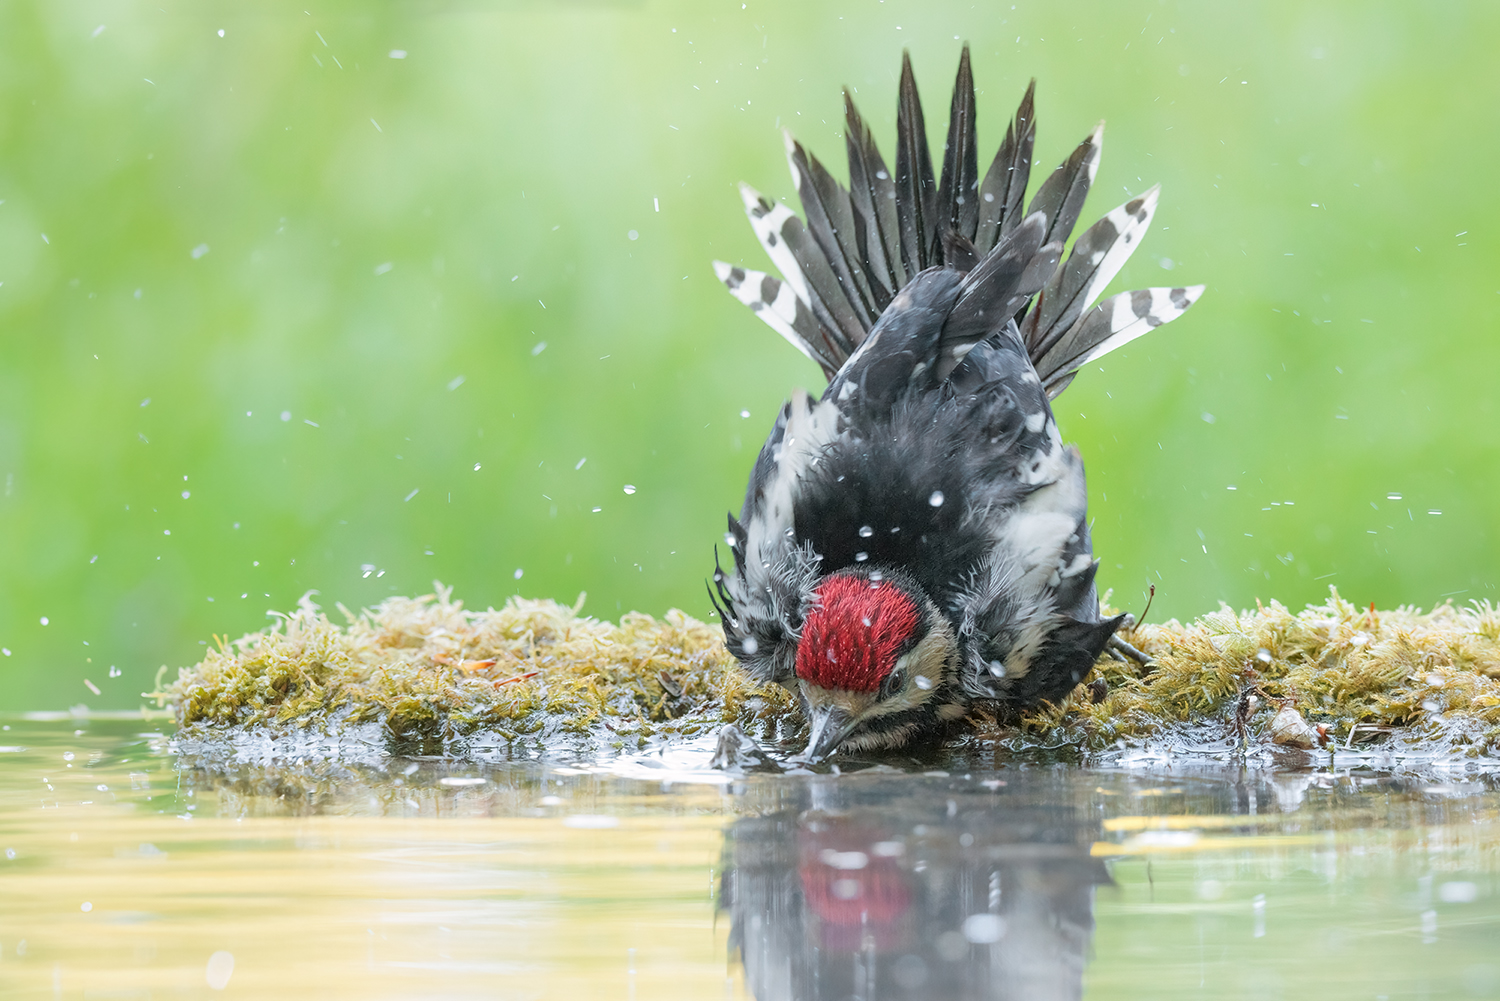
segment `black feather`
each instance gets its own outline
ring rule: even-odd
[[[972,243],[975,237],[978,214],[978,179],[975,99],[968,44],[963,48],[951,103],[950,117],[937,197],[936,240],[930,259],[936,262],[945,261],[943,240],[947,232],[956,232]]]
[[[945,265],[965,274],[973,270],[979,265],[981,257],[971,241],[952,228],[942,235],[943,258]]]
[[[921,274],[898,295],[870,333],[860,352],[849,360],[825,390],[824,398],[839,401],[841,408],[855,426],[882,418],[912,385],[913,375],[930,371],[935,363],[944,321],[960,291],[960,274],[949,268],[931,268]]]
[[[849,195],[828,173],[816,157],[809,157],[801,145],[787,133],[787,152],[807,221],[807,227],[829,265],[846,302],[859,325],[859,336],[851,338],[856,346],[873,323],[878,311],[873,309],[869,288],[860,259]]]
[[[878,150],[869,129],[860,116],[849,93],[845,89],[846,141],[849,162],[851,201],[858,242],[863,249],[863,260],[878,309],[882,312],[897,291],[907,283],[907,273],[901,259],[899,229],[896,207],[895,184]]]
[[[796,259],[806,283],[813,315],[818,320],[825,344],[819,346],[824,353],[841,364],[863,337],[864,331],[821,248],[797,216],[791,214],[781,226],[780,236]]]
[[[935,226],[935,187],[923,113],[908,53],[904,53],[899,92],[897,122],[896,201],[903,263],[909,276],[914,276],[932,264],[929,251],[933,247]]]
[[[958,299],[945,322],[939,349],[949,352],[956,348],[981,340],[1002,329],[1017,311],[1040,287],[1023,287],[1023,277],[1036,281],[1038,270],[1031,266],[1039,251],[1046,220],[1039,214],[1033,216],[999,243],[980,264],[964,277]],[[939,369],[939,377],[947,377],[955,362]]]
[[[1027,210],[1027,216],[1040,210],[1046,214],[1048,225],[1044,242],[1058,240],[1066,242],[1078,218],[1092,181],[1102,143],[1102,122],[1046,180],[1036,194]]]
[[[1089,672],[1111,637],[1124,621],[1124,615],[1102,621],[1062,618],[1049,632],[1041,649],[1030,665],[1028,672],[1006,688],[1005,698],[1019,705],[1034,705],[1040,702],[1060,703]],[[1090,592],[1097,617],[1097,598],[1091,586]]]
[[[1035,137],[1034,106],[1035,79],[1028,86],[1013,121],[1007,125],[1006,136],[982,182],[978,201],[979,213],[974,240],[977,249],[984,253],[1023,221],[1022,208],[1030,170]]]

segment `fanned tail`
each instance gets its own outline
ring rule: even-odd
[[[975,102],[968,45],[964,45],[955,82],[941,172],[934,178],[923,113],[908,52],[903,54],[897,113],[897,154],[892,174],[848,91],[844,91],[849,187],[845,188],[787,132],[787,158],[807,220],[742,184],[745,207],[755,232],[782,278],[715,261],[716,274],[737,297],[834,379],[900,293],[927,268],[942,266],[964,273],[962,284],[942,331],[934,376],[945,379],[975,344],[1003,330],[1012,319],[1049,397],[1056,397],[1084,364],[1179,316],[1201,296],[1204,286],[1144,289],[1097,301],[1148,230],[1157,203],[1159,185],[1116,208],[1080,235],[1059,267],[1097,171],[1104,133],[1101,122],[1042,183],[1023,213],[1035,136],[1033,79],[983,179],[979,178]]]

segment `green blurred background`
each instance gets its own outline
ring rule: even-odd
[[[1496,234],[1500,8],[1484,4],[896,3],[402,4],[6,3],[0,11],[0,708],[133,707],[159,667],[196,662],[208,637],[256,630],[310,589],[353,608],[446,582],[473,608],[521,594],[572,600],[584,589],[594,615],[679,606],[704,618],[711,553],[776,408],[796,384],[820,388],[820,374],[714,282],[712,258],[764,267],[734,187],[742,179],[795,204],[777,127],[785,124],[843,175],[839,86],[849,84],[890,157],[900,50],[911,49],[938,150],[961,39],[972,42],[983,144],[993,150],[1029,77],[1039,78],[1037,158],[1049,169],[1102,117],[1110,127],[1086,222],[1159,180],[1165,194],[1149,239],[1113,288],[1206,282],[1209,292],[1187,316],[1083,374],[1057,403],[1059,422],[1087,458],[1102,582],[1129,609],[1156,583],[1156,618],[1275,598],[1297,607],[1337,586],[1349,599],[1386,605],[1496,598],[1500,241]]]

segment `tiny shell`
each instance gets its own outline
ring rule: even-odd
[[[1274,744],[1312,750],[1317,744],[1317,735],[1298,711],[1289,704],[1280,709],[1271,722],[1270,730]]]

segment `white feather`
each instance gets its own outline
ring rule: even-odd
[[[1197,285],[1182,289],[1187,303],[1180,308],[1171,301],[1172,288],[1156,287],[1147,290],[1152,296],[1147,316],[1136,316],[1130,300],[1131,292],[1121,293],[1100,304],[1099,308],[1111,314],[1111,334],[1094,348],[1079,362],[1080,366],[1096,360],[1153,329],[1182,315],[1203,293],[1205,286]]]
[[[731,283],[734,266],[715,260],[713,264],[717,278],[726,285],[734,297],[754,310],[759,317],[811,360],[818,361],[811,348],[794,327],[796,315],[796,299],[789,283],[778,281],[778,291],[773,301],[766,301],[761,294],[764,280],[769,276],[764,272],[741,268],[745,278],[736,285]]]
[[[746,212],[755,233],[770,258],[800,300],[810,308],[811,302],[805,277],[790,247],[782,237],[781,229],[787,219],[795,216],[790,208],[767,198],[750,186],[742,182],[740,189]],[[771,205],[770,211],[760,215],[762,203]]]

